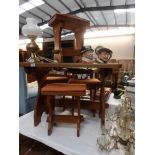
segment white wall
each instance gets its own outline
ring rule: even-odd
[[[133,35],[125,35],[123,36],[118,36],[108,37],[98,38],[84,39],[84,45],[91,45],[91,46],[94,50],[97,46],[101,45],[107,48],[109,48],[113,51],[113,55],[112,59],[132,59],[134,58],[134,54],[135,36]],[[26,50],[26,45],[27,43],[23,44],[19,44],[19,48]],[[74,38],[72,37],[69,38],[68,35],[66,38],[62,38],[62,40],[71,40]],[[53,41],[53,38],[44,39],[45,42],[52,41]],[[39,47],[41,51],[42,49],[42,43],[37,42],[37,43]]]
[[[21,49],[25,51],[26,51],[26,47],[27,43],[23,44],[19,44],[19,49]],[[44,49],[42,47],[42,43],[37,43],[37,45],[38,45],[40,50]]]
[[[19,40],[19,49],[21,49],[25,51],[26,51],[26,46],[29,42],[30,44],[30,39],[23,39]],[[40,51],[41,50],[43,49],[42,45],[43,47],[43,42],[42,44],[43,40],[42,38],[37,38],[35,42],[36,42],[36,43],[39,47]]]
[[[123,36],[118,36],[108,37],[98,38],[84,39],[84,45],[92,45],[90,46],[94,49],[98,46],[100,45],[110,49],[113,51],[113,57],[111,58],[116,59],[133,59],[134,57],[134,50],[135,40],[135,36],[133,35],[127,35]]]

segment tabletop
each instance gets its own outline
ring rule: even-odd
[[[97,68],[120,68],[122,65],[118,63],[109,63],[105,64],[101,63],[53,63],[55,62],[51,63],[32,63],[24,62],[20,62],[19,65],[25,67],[52,67],[50,68],[55,67],[62,67],[66,68],[71,67],[82,67]]]

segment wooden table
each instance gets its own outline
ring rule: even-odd
[[[33,64],[26,62],[20,62],[19,65],[25,68],[26,73],[30,73],[34,76],[35,76],[38,82],[38,94],[35,105],[34,110],[34,126],[36,126],[40,123],[42,114],[45,110],[45,104],[42,103],[44,102],[43,98],[40,93],[40,89],[46,84],[45,81],[46,76],[51,69],[54,68],[63,68],[80,67],[98,68],[100,69],[100,74],[103,81],[104,81],[104,74],[102,74],[106,68],[112,69],[112,71],[115,75],[115,87],[117,87],[118,72],[122,65],[117,63],[100,64],[96,64],[76,63],[33,63]]]
[[[49,20],[48,25],[52,27],[53,27],[54,40],[55,44],[54,49],[54,59],[58,60],[58,62],[63,62],[63,57],[66,56],[79,56],[80,54],[81,49],[83,45],[84,39],[84,37],[83,37],[86,30],[90,25],[90,23],[88,20],[75,16],[67,14],[63,14],[57,13]],[[70,31],[74,32],[74,44],[72,48],[67,48],[67,51],[65,48],[61,48],[61,33],[62,29],[72,30]]]
[[[86,28],[90,26],[90,22],[88,20],[75,16],[67,14],[63,14],[57,13],[49,20],[48,25],[52,27],[53,27],[54,38],[55,42],[55,52],[61,52],[61,33],[62,29],[66,29],[70,30],[75,33],[75,37],[74,42],[75,40],[74,49],[75,51],[78,50],[80,55],[80,51],[83,45],[84,37],[83,38],[84,33],[86,30]],[[74,53],[73,51],[70,53]]]

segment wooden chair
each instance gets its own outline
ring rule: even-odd
[[[104,86],[100,80],[96,78],[93,77],[94,71],[92,69],[74,68],[68,68],[68,71],[67,72],[72,74],[73,76],[73,78],[70,78],[68,82],[70,83],[85,84],[86,84],[87,88],[87,90],[90,90],[90,100],[92,104],[95,104],[96,94],[97,91],[100,87],[100,94],[99,98],[100,106],[99,112],[101,119],[101,127],[104,123],[105,117],[105,111],[104,94]],[[84,75],[84,74],[88,75],[88,78],[82,79],[78,79],[77,76],[79,74]],[[95,112],[96,110],[92,108],[91,110],[93,111],[93,117],[95,117]]]
[[[80,133],[80,124],[81,120],[80,111],[80,96],[81,96],[85,95],[86,89],[86,85],[84,84],[77,84],[59,83],[54,83],[52,84],[48,84],[44,86],[41,90],[41,94],[45,96],[46,96],[46,100],[48,105],[49,110],[48,127],[48,135],[51,135],[52,131],[52,130],[54,123],[58,122],[73,123],[77,123],[77,137],[79,137]],[[75,101],[77,102],[77,106],[78,114],[77,116],[71,115],[56,115],[55,112],[55,96],[58,96],[56,95],[69,96],[74,96],[74,103]]]

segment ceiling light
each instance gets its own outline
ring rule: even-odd
[[[43,30],[44,29],[49,28],[48,24],[45,24],[39,27]]]
[[[135,12],[135,8],[129,8],[131,9],[127,9],[127,12]]]
[[[26,11],[27,10],[29,10],[35,7],[31,4],[27,2],[22,5],[20,5],[20,9],[21,8]]]
[[[126,11],[126,9],[116,9],[115,8],[114,13],[125,13]]]
[[[24,12],[36,7],[41,5],[45,3],[41,0],[30,0],[30,1],[23,4],[18,7],[20,7],[19,10],[19,14],[22,14]]]
[[[69,34],[61,35],[61,37],[65,37],[74,35],[74,33],[67,33]]]
[[[21,14],[25,12],[25,10],[19,7],[19,14]]]
[[[38,6],[43,4],[45,3],[41,0],[30,0],[29,2],[35,5],[36,6]]]
[[[64,36],[67,36],[74,35],[74,33],[69,33]]]
[[[125,35],[134,34],[135,32],[135,31],[134,27],[130,27],[128,28],[118,29],[114,29],[102,31],[87,32],[84,34],[84,37],[85,39],[90,38],[104,37],[111,36],[118,36]]]
[[[128,9],[116,9],[115,8],[114,13],[118,14],[116,13],[120,14],[119,13],[131,12],[135,12],[135,8],[130,8]]]

